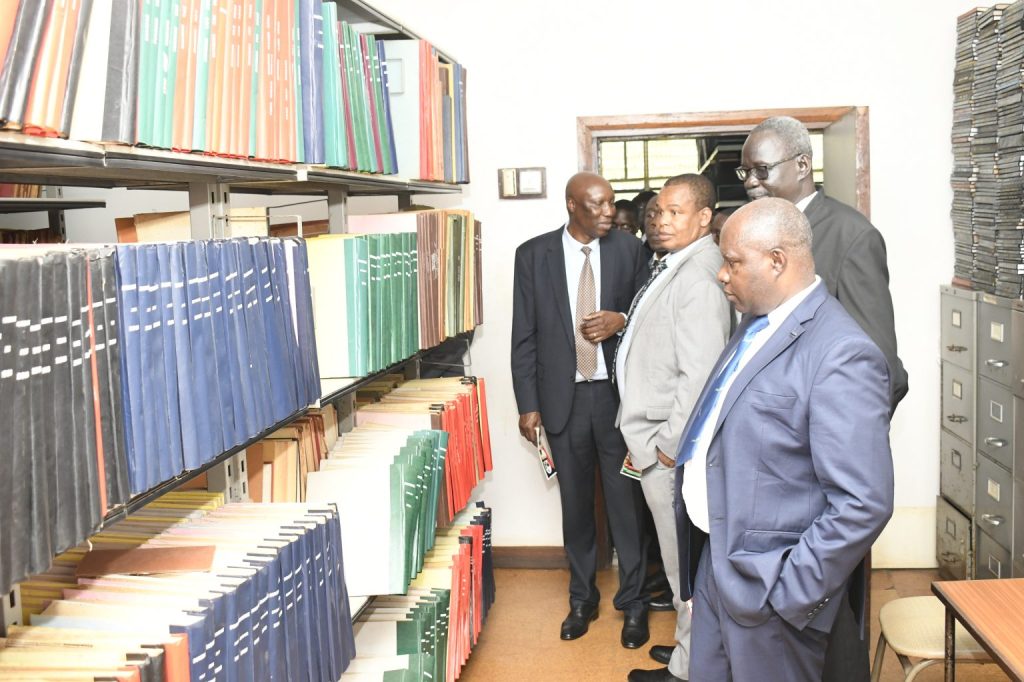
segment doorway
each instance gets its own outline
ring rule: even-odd
[[[667,178],[656,167],[656,157],[650,152],[651,141],[670,140],[669,150],[677,147],[686,164],[697,164],[693,170],[716,173],[724,207],[743,200],[729,174],[738,162],[738,148],[751,129],[766,118],[783,115],[794,117],[805,124],[813,136],[820,135],[822,163],[820,169],[822,185],[827,194],[856,208],[870,219],[870,181],[868,107],[840,106],[719,112],[637,115],[602,117],[578,117],[577,122],[579,169],[600,173],[602,147],[608,159],[609,142],[623,142],[623,163],[628,163],[629,153],[641,153],[645,169],[644,180],[656,182]],[[623,197],[631,190],[621,184]],[[620,163],[616,163],[612,172],[619,172]],[[688,172],[690,167],[677,171]]]

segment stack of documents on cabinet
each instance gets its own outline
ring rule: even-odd
[[[954,229],[955,255],[954,271],[956,276],[970,280],[973,266],[974,239],[972,227],[975,184],[977,180],[977,166],[972,155],[972,143],[977,131],[974,125],[974,78],[979,24],[983,11],[979,7],[960,16],[957,21],[957,42],[954,84],[954,101],[952,137],[954,164],[951,180],[953,199],[951,214]]]
[[[88,667],[158,666],[163,674],[142,679],[194,680],[233,679],[261,680],[282,679],[337,680],[355,653],[342,563],[340,529],[334,509],[298,504],[220,504],[210,493],[176,493],[94,537],[89,554],[82,550],[59,557],[49,572],[21,585],[26,619],[34,627],[15,631],[13,640],[32,648],[33,660],[5,658],[11,647],[0,649],[0,672],[28,671],[44,680],[50,668],[68,669],[60,650],[86,645]],[[45,628],[49,643],[42,646],[38,628]],[[140,647],[148,653],[144,662],[137,659]]]

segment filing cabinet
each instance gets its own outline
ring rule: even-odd
[[[974,513],[975,466],[973,449],[969,444],[943,428],[940,434],[941,453],[940,476],[940,493],[950,503],[972,518]],[[940,522],[939,529],[943,528]]]
[[[1012,539],[1011,528],[1013,517],[1013,480],[1010,472],[980,452],[977,461],[975,503],[975,523],[979,530],[987,534],[1005,548],[1010,549]]]
[[[940,435],[940,494],[936,517],[937,561],[945,578],[993,578],[1024,577],[1024,302],[944,286],[941,291],[942,428]]]
[[[978,311],[977,365],[979,376],[987,377],[1007,387],[1013,383],[1015,368],[1013,349],[1013,327],[1012,302],[987,294],[981,294]]]
[[[1011,577],[1010,552],[990,537],[983,530],[977,533],[977,547],[975,568],[973,578],[978,579],[1007,578]]]
[[[943,427],[968,443],[974,443],[975,429],[975,379],[970,371],[948,362],[942,362],[942,407]]]
[[[943,496],[937,498],[937,524],[936,547],[939,572],[943,579],[966,579],[973,562],[972,524],[970,518],[954,507]]]
[[[973,371],[976,352],[976,296],[974,292],[950,287],[942,287],[941,304],[941,339],[942,343],[941,359]]]
[[[976,415],[977,426],[976,443],[978,451],[985,453],[1008,470],[1013,471],[1014,434],[1014,403],[1012,394],[1008,388],[985,377],[980,377],[978,384]]]

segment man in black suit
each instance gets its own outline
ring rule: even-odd
[[[520,244],[515,256],[511,366],[514,390],[520,414],[519,429],[522,436],[535,445],[537,428],[544,427],[557,468],[563,520],[563,539],[570,567],[570,612],[560,627],[562,640],[581,638],[597,615],[600,597],[596,584],[596,531],[594,513],[595,467],[599,468],[612,540],[618,555],[620,585],[612,603],[625,615],[620,643],[627,648],[638,648],[648,640],[647,611],[642,589],[646,569],[641,520],[641,492],[636,481],[619,474],[627,450],[621,435],[614,425],[619,399],[611,380],[615,335],[625,326],[625,314],[635,293],[649,275],[637,238],[613,228],[614,196],[610,183],[593,173],[578,173],[566,185],[567,224]]]
[[[762,122],[751,132],[744,144],[737,174],[752,201],[766,197],[779,197],[794,203],[806,216],[812,228],[812,250],[815,269],[827,288],[885,355],[890,375],[890,408],[892,412],[908,390],[908,375],[897,354],[893,306],[890,292],[885,243],[879,231],[858,211],[828,196],[814,185],[810,137],[805,126],[792,117],[773,117]],[[868,585],[863,561],[851,577],[848,594],[851,607],[841,610],[834,623],[825,659],[823,682],[866,682],[869,678],[868,643],[858,622],[862,623],[865,614],[859,612]]]

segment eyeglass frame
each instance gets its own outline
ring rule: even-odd
[[[776,167],[805,155],[807,152],[798,152],[797,154],[786,159],[770,164],[758,164],[751,168],[747,168],[740,166],[735,169],[735,173],[741,182],[745,182],[748,177],[752,174],[759,181],[767,180],[770,174]]]

